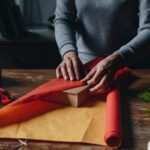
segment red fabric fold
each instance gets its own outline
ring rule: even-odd
[[[40,100],[38,99],[42,100],[51,101],[51,99],[53,99],[60,93],[65,90],[66,90],[77,87],[84,85],[85,84],[79,81],[71,81],[67,80],[67,81],[62,78],[57,78],[59,79],[55,79],[51,80],[48,82],[44,84],[27,94],[23,96],[14,102],[6,106],[7,107],[16,105],[21,104],[27,103],[33,101]]]
[[[78,87],[84,85],[82,82],[78,81],[67,81],[62,78],[58,78],[60,79],[55,79],[46,83],[39,87],[22,97],[6,106],[0,109],[0,126],[4,126],[20,122],[24,121],[37,116],[39,115],[55,109],[64,107],[64,105],[60,104],[54,103],[54,99],[63,91],[68,89]]]

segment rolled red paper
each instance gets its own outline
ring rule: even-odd
[[[106,107],[106,114],[105,131],[105,136],[104,138],[107,145],[111,147],[119,147],[121,145],[122,139],[121,127],[120,120],[120,89],[118,85],[115,85],[115,86],[112,90],[107,96]]]
[[[47,101],[39,100],[35,100],[37,101],[32,101],[28,103],[20,104],[17,105],[4,107],[4,108],[0,110],[0,127],[1,127],[17,123],[22,122],[35,117],[45,113],[51,110],[51,111],[59,108],[63,108],[64,106],[64,105],[52,103]]]
[[[119,147],[122,143],[122,135],[121,120],[120,101],[121,101],[120,97],[121,85],[122,81],[125,81],[131,73],[131,70],[129,68],[125,67],[117,72],[114,78],[114,84],[112,90],[108,93],[106,101],[106,114],[105,131],[105,135],[104,139],[107,145],[111,147]]]

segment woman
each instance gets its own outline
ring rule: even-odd
[[[63,60],[56,70],[57,77],[63,76],[67,80],[78,80],[82,78],[81,74],[83,70],[81,65],[99,56],[104,57],[104,59],[93,68],[85,77],[82,81],[87,83],[93,87],[89,91],[98,93],[97,92],[101,93],[106,92],[109,87],[115,73],[119,69],[125,65],[131,65],[142,57],[149,52],[150,48],[150,0],[57,0],[56,16],[55,21],[55,33],[56,39],[60,52],[62,56]]]

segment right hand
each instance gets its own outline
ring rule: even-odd
[[[84,71],[83,66],[76,52],[75,51],[71,51],[67,53],[64,56],[63,60],[57,68],[56,70],[56,74],[57,78],[62,77],[66,80],[80,80],[82,75]]]

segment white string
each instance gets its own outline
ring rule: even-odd
[[[21,145],[19,146],[27,147],[28,144],[26,143],[29,141],[25,140],[17,140],[19,141]]]

